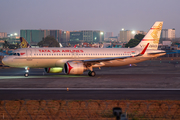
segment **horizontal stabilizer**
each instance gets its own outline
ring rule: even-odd
[[[152,55],[165,53],[167,52],[157,52],[155,53],[149,53],[147,54]]]

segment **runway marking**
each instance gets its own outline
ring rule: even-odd
[[[0,76],[0,79],[15,79],[24,78],[22,79],[31,78],[47,78],[60,77],[88,77],[90,76],[85,76],[71,75],[50,75],[46,76],[27,76],[29,77],[21,76]]]
[[[164,91],[169,91],[180,90],[180,88],[0,88],[0,90],[30,90],[28,91],[35,90],[51,90],[66,91],[77,91],[75,90],[83,91],[87,91],[85,90],[90,91],[98,91],[109,90],[109,91],[113,90],[117,90],[122,91],[120,90],[132,91],[130,90],[140,91],[144,90],[149,91],[153,91],[157,90],[161,91],[159,90]]]

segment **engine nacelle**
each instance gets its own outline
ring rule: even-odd
[[[74,61],[70,62],[66,62],[64,65],[64,72],[67,74],[83,74],[83,73],[86,69],[86,68],[83,63],[84,62],[77,61]]]
[[[51,68],[44,68],[47,74],[48,73],[61,73],[63,70],[63,68],[59,67],[55,67]]]

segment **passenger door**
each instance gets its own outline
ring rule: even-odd
[[[29,49],[29,51],[27,48],[26,53],[27,53],[26,56],[27,61],[31,61],[32,59],[32,50]]]

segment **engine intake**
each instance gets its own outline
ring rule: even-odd
[[[63,69],[64,68],[58,67],[55,67],[51,68],[44,68],[47,74],[48,73],[61,73]]]
[[[64,72],[67,74],[83,74],[83,73],[86,69],[86,68],[83,63],[84,62],[76,61],[72,61],[70,62],[66,62],[64,65]]]

